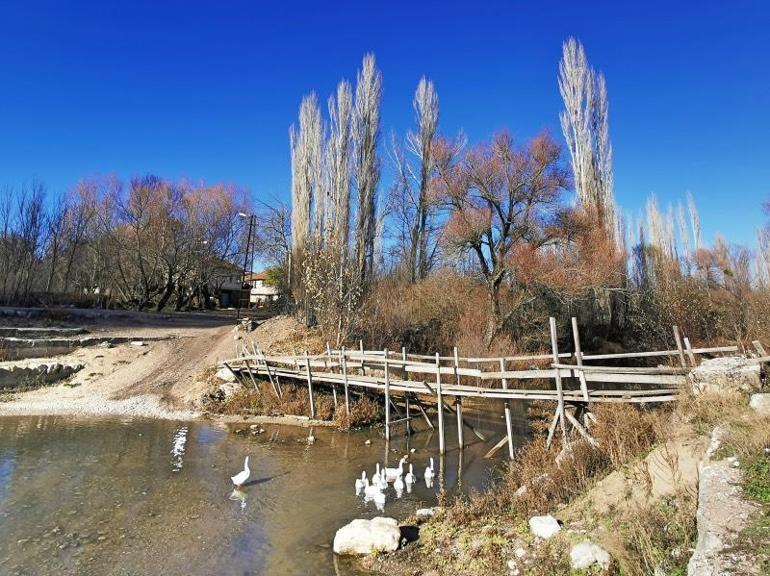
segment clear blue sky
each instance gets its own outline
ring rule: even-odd
[[[113,173],[123,177],[151,172],[162,176],[233,182],[248,188],[254,198],[289,197],[288,130],[303,94],[313,89],[325,100],[341,77],[352,80],[364,52],[374,51],[384,75],[383,129],[403,134],[412,121],[411,97],[421,74],[434,79],[441,101],[441,129],[450,135],[462,128],[473,142],[505,127],[522,139],[545,127],[561,139],[558,117],[561,104],[556,79],[561,44],[570,34],[582,39],[593,67],[603,70],[608,80],[611,134],[615,151],[616,193],[621,205],[636,212],[651,191],[665,204],[691,190],[699,206],[707,239],[719,230],[736,242],[753,243],[753,228],[764,221],[760,204],[770,196],[770,3],[761,1],[637,2],[325,2],[43,2],[0,2],[0,188],[40,179],[53,191],[65,190],[86,174]]]

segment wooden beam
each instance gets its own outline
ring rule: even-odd
[[[694,352],[692,348],[688,337],[684,337],[684,342],[687,355],[691,363],[692,367],[696,367],[697,364]]]
[[[680,362],[680,366],[684,368],[686,367],[686,362],[683,349],[681,338],[678,326],[676,325],[672,326],[674,337],[676,344]]]
[[[343,346],[340,356],[340,363],[342,371],[344,386],[346,412],[349,417],[350,415],[349,385],[347,371],[347,361],[345,357],[345,349]]]
[[[484,456],[485,460],[486,459],[492,458],[497,452],[501,448],[505,445],[508,440],[509,436],[504,436],[501,440],[492,447]],[[511,459],[513,458],[511,455]]]
[[[577,317],[572,317],[571,320],[575,350],[575,356],[576,362],[579,367],[582,367],[583,363],[582,352],[580,343],[580,339],[577,321]],[[579,379],[582,393],[585,401],[589,402],[589,397],[584,370],[578,370]]]
[[[439,454],[442,455],[445,453],[444,416],[443,411],[443,402],[441,380],[440,357],[437,352],[435,356],[436,368],[436,384],[437,406],[438,414],[439,436]]]
[[[310,407],[310,415],[311,419],[315,419],[316,415],[315,408],[313,392],[313,383],[311,370],[310,363],[307,350],[305,353],[305,361],[307,382],[309,395]]]
[[[391,401],[390,396],[390,383],[388,361],[388,352],[386,348],[385,353],[384,364],[385,386],[385,435],[386,441],[390,441],[390,405]]]
[[[512,460],[514,456],[512,433],[512,425],[510,405],[509,400],[504,400],[504,414],[506,426],[506,434],[509,458]],[[506,367],[506,363],[504,359],[500,358],[499,363],[501,372],[505,372]],[[502,388],[507,391],[508,388],[507,379],[503,378],[502,381]],[[490,453],[495,454],[493,449],[486,457],[491,457]]]
[[[556,388],[558,395],[557,406],[556,410],[560,427],[562,431],[565,447],[568,446],[568,441],[564,413],[564,398],[560,370],[556,370],[555,378]],[[554,363],[558,363],[559,356],[558,347],[556,325],[556,319],[550,316],[549,323],[551,338],[551,343]]]

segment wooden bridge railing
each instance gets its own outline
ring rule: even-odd
[[[282,396],[281,379],[306,382],[309,390],[311,418],[315,418],[314,383],[331,387],[337,405],[337,386],[344,389],[345,407],[349,414],[351,387],[361,393],[384,394],[386,441],[390,438],[391,426],[402,422],[410,432],[412,404],[415,404],[430,427],[434,427],[423,402],[435,402],[438,418],[440,454],[445,452],[444,410],[456,414],[459,448],[463,448],[463,427],[467,427],[483,441],[486,437],[462,419],[463,398],[491,398],[503,400],[507,435],[489,451],[488,456],[507,443],[509,456],[513,456],[512,426],[509,402],[513,400],[540,400],[555,401],[557,405],[548,435],[549,446],[558,427],[561,431],[567,448],[571,430],[575,430],[591,444],[597,443],[590,433],[590,427],[595,418],[589,410],[589,403],[598,402],[655,403],[674,400],[690,369],[698,364],[697,356],[738,352],[738,346],[692,348],[687,338],[681,339],[677,327],[673,327],[677,349],[670,350],[607,354],[584,354],[581,349],[577,320],[572,318],[574,352],[559,352],[555,319],[550,318],[552,350],[550,354],[519,355],[492,358],[460,357],[455,347],[453,356],[410,354],[403,347],[400,353],[386,350],[366,350],[360,341],[358,350],[332,350],[328,344],[325,353],[313,355],[267,355],[253,347],[249,350],[243,345],[237,357],[224,363],[240,380],[247,376],[256,385],[255,376],[268,377],[276,395]],[[634,359],[635,358],[677,358],[678,366],[612,366],[589,364],[585,362]],[[509,362],[548,363],[543,368],[508,369]],[[554,381],[554,387],[522,387],[522,381]],[[400,397],[405,415],[394,400]],[[478,385],[467,385],[466,380],[476,380]],[[399,418],[391,419],[391,407]],[[493,364],[491,371],[483,367],[487,364]],[[454,399],[454,407],[447,401],[448,397]]]

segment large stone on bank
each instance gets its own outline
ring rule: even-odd
[[[690,372],[690,378],[693,389],[696,393],[704,393],[726,391],[737,391],[752,392],[761,389],[760,368],[759,364],[746,364],[746,359],[741,357],[719,357],[705,360]]]
[[[571,568],[576,570],[585,569],[597,565],[606,571],[609,568],[611,561],[610,555],[603,548],[587,540],[573,546],[570,552],[570,560]]]
[[[770,393],[757,393],[751,395],[750,402],[750,407],[756,411],[759,415],[764,416],[770,416]]]
[[[401,537],[401,532],[396,519],[384,517],[376,517],[370,520],[362,519],[354,520],[337,531],[333,543],[333,549],[336,554],[345,555],[366,555],[376,552],[392,552],[398,549]]]
[[[741,483],[741,471],[725,459],[707,465],[702,469],[699,481],[697,519],[698,541],[688,565],[688,576],[721,576],[725,574],[741,574],[752,573],[745,568],[753,562],[734,550],[739,534],[749,523],[750,517],[756,510],[755,506],[743,499]]]
[[[553,536],[560,531],[561,528],[557,520],[553,516],[547,515],[545,516],[534,516],[529,519],[529,526],[532,533],[537,537],[543,539],[547,539]]]
[[[236,378],[235,374],[228,368],[225,365],[217,370],[216,374],[215,374],[218,379],[224,382],[235,382]]]

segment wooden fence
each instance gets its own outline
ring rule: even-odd
[[[550,318],[551,354],[492,357],[461,357],[456,347],[452,356],[411,354],[406,351],[366,350],[360,341],[358,350],[334,350],[327,344],[325,353],[316,355],[268,355],[252,346],[250,350],[241,344],[237,357],[224,363],[243,383],[247,378],[256,386],[256,377],[268,379],[276,396],[283,397],[281,380],[307,383],[310,400],[310,418],[316,418],[314,386],[331,388],[336,406],[338,389],[344,392],[344,407],[349,413],[351,393],[384,395],[385,437],[389,441],[393,425],[404,424],[410,434],[412,413],[416,409],[432,430],[438,425],[440,454],[445,454],[445,411],[456,416],[459,448],[464,446],[464,427],[483,440],[487,438],[463,418],[463,400],[470,398],[490,398],[502,400],[507,433],[486,455],[491,456],[507,443],[509,456],[513,458],[513,444],[510,402],[516,400],[543,400],[556,402],[556,406],[546,439],[550,446],[558,427],[567,447],[573,430],[590,443],[597,444],[589,429],[596,419],[589,409],[590,403],[656,403],[674,400],[689,371],[697,365],[701,356],[738,352],[737,345],[694,349],[687,338],[682,338],[677,327],[672,327],[677,348],[672,350],[609,354],[590,354],[582,351],[577,320],[572,318],[573,352],[559,352],[555,318]],[[670,364],[651,367],[598,365],[591,362],[623,361],[632,359],[660,359]],[[428,413],[428,404],[436,404],[437,421],[435,426]],[[760,343],[754,343],[760,355],[765,355]],[[512,366],[525,364],[524,369]]]

